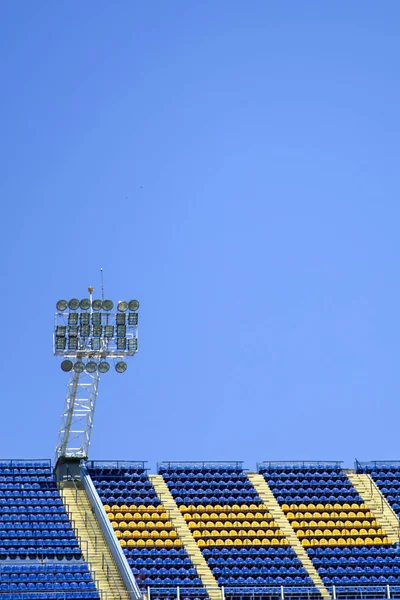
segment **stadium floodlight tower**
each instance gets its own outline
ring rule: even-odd
[[[56,464],[60,461],[77,461],[88,458],[88,454],[99,385],[100,376],[110,370],[110,359],[114,362],[116,373],[124,373],[127,368],[126,358],[136,355],[138,348],[138,314],[139,302],[135,300],[117,302],[117,311],[113,313],[114,303],[107,299],[92,299],[93,287],[88,287],[89,298],[65,300],[59,300],[56,305],[57,309],[54,320],[53,347],[54,354],[62,358],[61,369],[70,374],[55,456]]]

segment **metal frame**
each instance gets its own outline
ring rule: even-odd
[[[97,369],[94,374],[90,374],[85,371],[82,374],[71,372],[70,380],[67,387],[67,392],[58,435],[58,440],[56,449],[55,462],[61,457],[66,458],[87,458],[89,450],[92,428],[100,378],[100,374]]]

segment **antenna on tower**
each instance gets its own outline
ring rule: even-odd
[[[104,285],[103,272],[103,268],[100,268],[101,274],[101,281],[102,297],[102,301],[104,301]]]

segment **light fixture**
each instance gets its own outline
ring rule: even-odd
[[[117,325],[117,337],[126,337],[126,326],[124,325]]]
[[[101,343],[100,338],[92,338],[91,341],[91,349],[94,351],[100,351],[101,345]]]
[[[107,338],[112,338],[114,335],[114,326],[112,325],[105,325],[104,330],[104,337]]]
[[[81,373],[84,371],[85,367],[84,363],[82,361],[78,361],[74,363],[73,368],[76,373]]]
[[[139,302],[136,300],[133,300],[129,301],[129,310],[131,311],[135,311],[139,309]]]
[[[57,310],[61,312],[65,311],[66,310],[68,306],[68,302],[65,300],[59,300],[56,305]]]
[[[90,323],[90,314],[88,313],[80,313],[80,324],[83,325],[89,325]]]
[[[70,337],[68,340],[68,349],[71,350],[77,350],[78,346],[78,341],[77,337]]]
[[[92,305],[93,310],[97,311],[101,310],[101,309],[103,305],[102,300],[98,299],[94,299],[96,300],[93,300]]]
[[[115,316],[117,326],[118,325],[125,325],[126,321],[126,315],[123,313],[117,313]]]
[[[129,313],[128,316],[128,325],[133,326],[137,326],[138,324],[138,313]]]
[[[137,338],[132,338],[134,339],[128,339],[128,352],[130,353],[134,352],[133,353],[137,352],[138,348],[138,342]]]
[[[89,373],[93,373],[96,371],[97,367],[97,366],[96,362],[92,361],[89,361],[86,365],[86,371]]]
[[[78,326],[74,325],[72,325],[68,327],[68,334],[70,338],[73,337],[77,337],[78,335]]]
[[[73,364],[71,360],[65,359],[67,360],[62,361],[61,365],[61,369],[65,372],[68,372],[72,370],[73,366]]]
[[[56,350],[65,350],[66,346],[66,337],[64,336],[57,336],[56,339]]]
[[[79,306],[79,300],[75,298],[74,298],[69,301],[68,306],[70,310],[76,310]]]
[[[102,326],[100,325],[94,325],[93,328],[93,332],[92,334],[94,338],[100,338],[102,335]]]
[[[107,311],[113,310],[112,309],[114,305],[112,301],[108,299],[107,299],[103,301],[103,308],[106,312]]]
[[[108,362],[104,361],[103,361],[99,363],[98,368],[98,369],[100,373],[105,373],[109,370],[110,366]]]
[[[56,328],[56,336],[65,336],[66,334],[66,326],[61,325],[57,325]]]
[[[128,303],[125,301],[119,301],[117,307],[119,312],[125,312],[128,308]]]
[[[77,325],[78,323],[78,313],[69,313],[68,318],[68,324],[71,325]]]
[[[90,307],[90,300],[87,298],[80,300],[80,308],[83,310],[88,310]]]
[[[92,316],[92,324],[95,325],[101,325],[102,321],[102,314],[100,313],[93,313]]]
[[[86,338],[90,336],[90,326],[88,325],[81,325],[80,329],[80,333],[81,337]]]
[[[117,350],[121,350],[121,351],[126,349],[126,338],[118,338],[117,341]]]
[[[118,373],[122,373],[126,371],[127,367],[127,365],[124,361],[120,361],[116,363],[115,368]]]

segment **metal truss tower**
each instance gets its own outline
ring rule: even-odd
[[[118,312],[112,314],[114,303],[110,300],[92,300],[93,288],[88,287],[90,298],[58,301],[54,325],[53,345],[54,355],[63,357],[61,367],[64,372],[70,372],[70,376],[58,436],[55,459],[56,464],[61,459],[88,459],[90,442],[101,374],[110,370],[109,358],[115,360],[115,370],[119,373],[124,373],[127,367],[125,359],[130,356],[134,356],[138,350],[138,312],[139,304],[137,300],[119,301],[117,305]]]

